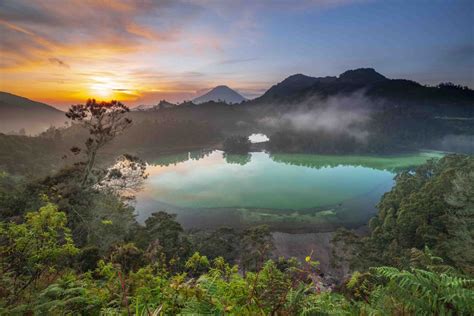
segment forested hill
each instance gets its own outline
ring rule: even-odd
[[[336,77],[312,77],[300,74],[290,76],[281,82],[273,86],[260,97],[253,100],[248,104],[255,105],[295,104],[305,101],[310,97],[317,96],[321,98],[348,95],[359,92],[370,98],[384,99],[387,105],[410,105],[413,111],[424,107],[437,115],[451,115],[474,116],[474,90],[450,83],[443,83],[434,87],[422,85],[414,81],[402,79],[389,79],[370,68],[360,68],[353,70],[349,70]]]
[[[52,125],[58,126],[62,125],[66,120],[63,112],[53,107],[43,103],[30,100],[26,98],[5,92],[0,92],[0,132],[5,133],[18,132],[23,129],[26,134],[36,134],[43,131]]]

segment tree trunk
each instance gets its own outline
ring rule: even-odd
[[[85,170],[83,179],[81,183],[81,186],[84,187],[88,179],[94,165],[97,151],[97,149],[94,149],[91,153],[91,154],[89,159]]]

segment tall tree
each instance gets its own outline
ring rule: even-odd
[[[90,136],[85,143],[87,159],[81,184],[83,187],[87,182],[93,169],[98,151],[109,143],[131,125],[132,121],[124,115],[130,110],[126,106],[118,101],[113,100],[109,102],[98,102],[94,99],[90,99],[84,104],[72,105],[66,115],[69,119],[78,122],[88,129]],[[71,149],[77,152],[78,148]]]

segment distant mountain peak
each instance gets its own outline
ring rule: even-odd
[[[357,68],[359,69],[349,70],[345,72],[338,76],[339,81],[343,82],[363,84],[371,84],[383,81],[388,80],[386,77],[376,71],[372,68]]]
[[[211,90],[227,89],[230,90],[234,91],[226,85],[219,85],[215,87]]]
[[[300,92],[318,83],[326,83],[335,81],[338,77],[313,77],[302,74],[295,74],[288,77],[282,81],[277,84],[273,86],[260,98],[263,99],[269,99],[283,97],[287,97]]]
[[[239,103],[246,100],[244,97],[234,90],[225,85],[220,85],[215,87],[205,94],[194,99],[193,100],[194,103],[198,104],[211,101],[222,101],[231,104],[235,103]]]
[[[291,75],[284,80],[290,81],[297,80],[303,80],[307,79],[311,80],[316,78],[299,73],[297,74],[295,74]]]

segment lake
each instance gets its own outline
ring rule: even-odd
[[[145,183],[144,189],[137,194],[136,208],[138,213],[138,219],[141,223],[153,212],[161,210],[177,214],[179,222],[186,228],[210,229],[225,225],[238,228],[258,224],[269,224],[273,230],[285,232],[302,232],[331,231],[340,226],[357,227],[366,223],[376,212],[376,204],[384,193],[390,190],[394,183],[393,179],[396,172],[421,164],[431,158],[440,158],[441,154],[432,152],[387,156],[336,156],[301,154],[269,154],[265,152],[254,152],[247,155],[226,155],[221,151],[215,150],[168,155],[153,161],[148,161],[148,170],[149,176]]]

